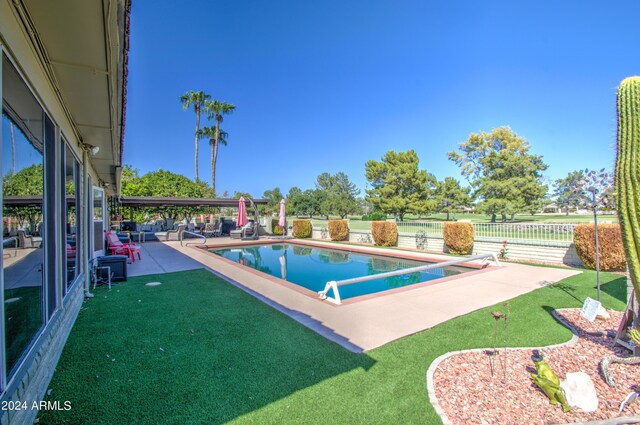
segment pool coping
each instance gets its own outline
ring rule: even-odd
[[[389,255],[369,250],[349,245],[349,249],[344,249],[341,245],[331,246],[313,241],[294,239],[268,239],[255,241],[241,241],[242,243],[207,244],[193,245],[207,255],[211,255],[229,264],[240,268],[247,272],[261,277],[267,280],[283,286],[311,298],[336,308],[378,298],[392,295],[424,287],[435,285],[460,278],[463,274],[466,277],[495,270],[497,266],[492,266],[469,262],[458,263],[457,266],[475,269],[461,274],[439,278],[372,293],[340,300],[342,304],[337,304],[321,299],[316,292],[297,284],[268,274],[213,253],[207,250],[213,248],[218,249],[233,248],[241,246],[268,245],[283,243],[331,249],[337,251],[343,251],[409,260],[435,263],[442,262],[442,258],[430,257],[423,255],[405,255],[401,252],[389,252]]]
[[[234,282],[251,293],[260,294],[259,298],[308,328],[352,351],[366,352],[401,338],[426,330],[451,319],[491,305],[495,305],[578,273],[577,270],[539,267],[514,263],[501,263],[501,267],[493,267],[491,273],[466,272],[444,285],[430,285],[349,304],[344,304],[337,308],[330,303],[324,303],[280,284],[275,285],[263,274],[254,273],[237,263],[224,261],[222,257],[197,248],[198,244],[182,246],[179,241],[158,242],[191,259],[230,282]],[[444,261],[453,257],[428,253],[399,251],[394,255],[418,260],[433,258]],[[280,243],[281,239],[271,240],[262,238],[258,241],[214,240],[213,245],[218,246],[230,245],[234,246],[261,243]],[[349,245],[349,251],[363,251],[384,256],[391,251],[369,246],[357,247]],[[296,241],[297,242],[316,244],[335,249],[344,249],[344,245],[322,241]]]

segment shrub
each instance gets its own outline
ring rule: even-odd
[[[610,270],[624,270],[626,265],[625,256],[621,232],[619,224],[600,224],[598,228],[599,241],[600,269],[605,271]],[[595,227],[592,223],[575,226],[574,233],[574,243],[578,256],[587,269],[595,269]]]
[[[362,216],[361,220],[366,221],[384,221],[387,219],[387,215],[383,213],[379,212],[371,212],[373,213],[366,214]]]
[[[312,225],[310,220],[293,220],[293,236],[297,238],[307,238],[311,237],[312,231]]]
[[[334,241],[342,241],[348,239],[349,232],[347,220],[328,220],[328,228],[330,239]]]
[[[373,221],[371,224],[371,230],[373,239],[376,245],[388,247],[396,245],[398,240],[398,231],[396,223],[384,221]]]
[[[443,225],[443,236],[445,245],[447,246],[450,252],[454,254],[465,255],[470,254],[472,251],[475,233],[471,223],[463,222],[445,222]]]
[[[278,224],[279,223],[279,219],[275,219],[275,218],[271,220],[272,227],[272,231],[273,235],[277,235],[278,236],[283,235],[283,227]],[[286,220],[285,222],[285,228],[286,226]]]

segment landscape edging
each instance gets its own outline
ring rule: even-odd
[[[442,408],[436,395],[433,383],[433,377],[436,370],[440,363],[448,358],[458,354],[484,351],[491,348],[477,348],[454,351],[446,353],[436,358],[429,367],[426,374],[426,387],[429,400],[437,414],[439,415],[443,425],[453,425]],[[579,339],[575,329],[556,314],[556,311],[569,310],[571,309],[559,309],[551,311],[554,318],[567,327],[573,333],[572,337],[569,341],[557,344],[550,345],[542,347],[508,347],[505,349],[509,351],[522,350],[529,350],[547,348],[551,348],[574,345]]]

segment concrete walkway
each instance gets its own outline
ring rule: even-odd
[[[223,275],[226,279],[313,330],[355,352],[370,350],[402,337],[430,328],[438,324],[479,309],[499,303],[579,273],[575,270],[532,266],[504,262],[501,267],[494,267],[426,286],[415,286],[407,290],[338,306],[319,300],[315,294],[284,281],[258,272],[205,251],[194,246],[181,246],[178,241],[164,242],[150,242],[142,244],[142,260],[129,265],[130,276],[178,271],[205,267],[216,274]],[[414,259],[451,259],[451,257],[407,251],[408,256]],[[226,238],[216,238],[208,241],[209,245],[244,243]],[[370,247],[358,247],[357,250],[380,254],[387,254],[391,251]],[[339,249],[351,249],[355,247],[321,242]]]

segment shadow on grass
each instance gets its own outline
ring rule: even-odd
[[[39,423],[224,423],[264,407],[335,376],[359,369],[369,370],[376,362],[366,354],[354,354],[322,337],[205,270],[136,277],[112,289],[100,288],[93,299],[86,302],[72,331],[51,384],[51,400],[72,401],[71,411],[42,411]],[[160,280],[161,286],[147,287],[143,283]]]
[[[628,296],[626,288],[626,276],[620,276],[620,277],[609,282],[601,284],[601,291],[622,302],[626,304]]]
[[[553,285],[553,287],[558,289],[564,292],[568,295],[573,298],[577,301],[581,303],[584,301],[577,297],[576,294],[577,290],[576,290],[575,286],[571,285],[562,281]],[[553,310],[553,308],[546,306],[544,306],[545,310],[547,310],[547,307]]]

